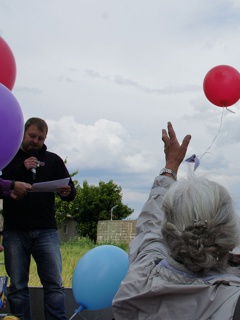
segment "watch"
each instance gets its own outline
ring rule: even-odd
[[[171,169],[163,168],[160,172],[159,174],[162,175],[165,173],[167,173],[171,175],[176,181],[177,179],[177,174],[173,171]]]

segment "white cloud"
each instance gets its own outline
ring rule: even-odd
[[[92,125],[85,125],[78,122],[71,116],[61,118],[57,121],[53,120],[48,120],[49,128],[49,134],[46,142],[51,145],[51,150],[57,154],[61,154],[63,158],[67,157],[71,168],[74,164],[77,169],[84,167],[86,169],[96,169],[100,170],[106,168],[109,170],[117,169],[119,173],[133,172],[141,173],[147,172],[157,164],[153,159],[153,155],[146,150],[142,150],[140,143],[133,140],[129,135],[126,130],[121,124],[104,119],[100,119]]]
[[[11,47],[15,57],[17,66],[17,77],[13,92],[22,107],[25,119],[36,115],[45,119],[49,124],[49,134],[46,142],[50,151],[54,151],[68,159],[68,166],[71,171],[79,169],[79,181],[86,179],[91,183],[112,179],[123,187],[124,200],[135,209],[135,217],[146,199],[154,177],[164,165],[164,156],[162,152],[161,129],[166,126],[167,121],[172,121],[180,140],[189,132],[193,136],[188,153],[202,156],[199,172],[209,171],[215,173],[229,188],[236,195],[238,191],[240,171],[239,156],[240,151],[239,138],[239,103],[229,108],[234,114],[212,105],[206,98],[202,89],[203,80],[207,72],[216,65],[227,64],[240,70],[239,50],[240,14],[239,1],[235,0],[185,0],[181,1],[155,0],[94,0],[90,1],[80,0],[58,0],[34,2],[30,0],[2,0],[0,6],[0,17],[1,21],[0,34]]]

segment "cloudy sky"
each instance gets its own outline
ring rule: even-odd
[[[240,49],[239,45],[240,25],[240,2],[236,0],[103,0],[0,0],[0,34],[12,49],[17,64],[17,75],[15,84],[12,92],[20,104],[25,120],[33,116],[43,117],[49,123],[49,132],[46,142],[49,150],[58,153],[63,159],[67,158],[67,165],[70,172],[79,170],[78,178],[80,185],[84,179],[91,184],[98,184],[99,180],[107,182],[111,179],[123,188],[123,202],[135,210],[132,219],[137,218],[147,197],[153,180],[164,164],[161,130],[166,127],[167,121],[172,122],[180,140],[189,132],[193,137],[188,152],[189,156],[194,153],[201,157],[201,163],[196,174],[210,173],[213,178],[228,187],[240,212],[240,198],[239,194],[240,178],[240,106],[239,102],[229,108],[232,112],[209,103],[203,91],[203,81],[206,74],[213,67],[224,64],[240,70]],[[179,174],[184,175],[184,164]]]

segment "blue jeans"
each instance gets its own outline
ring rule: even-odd
[[[29,290],[28,286],[31,255],[36,262],[38,273],[44,292],[44,309],[46,320],[67,320],[65,313],[65,295],[61,277],[62,265],[58,234],[57,230],[53,229],[47,229],[43,230],[20,231],[16,230],[7,230],[3,232],[3,242],[4,248],[5,266],[7,273],[10,278],[10,285],[7,293],[8,303],[13,314],[24,314],[24,320],[31,320],[31,316]]]

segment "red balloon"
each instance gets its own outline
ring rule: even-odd
[[[14,56],[10,48],[7,43],[6,43],[2,37],[0,37],[0,83],[1,83],[6,86],[10,91],[13,87],[15,82],[16,76],[16,64]]]
[[[209,101],[215,105],[222,107],[226,107],[230,106],[234,104],[239,100],[240,96],[240,73],[234,68],[230,66],[226,65],[220,65],[211,69],[206,75],[204,79],[203,85],[203,89],[206,96]]]

